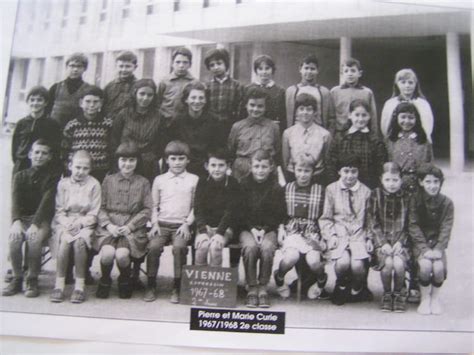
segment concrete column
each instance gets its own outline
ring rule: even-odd
[[[254,82],[255,82],[256,76],[255,72],[253,69],[253,62],[257,56],[264,54],[264,44],[260,42],[255,42],[254,44],[253,42],[252,57],[252,62],[250,66],[251,70],[251,81]]]
[[[351,57],[352,47],[352,39],[348,37],[341,37],[340,40],[340,66],[341,68],[342,64],[346,59]],[[343,84],[342,79],[340,75],[340,84]]]
[[[46,59],[44,76],[43,85],[44,86],[49,89],[54,83],[56,68],[56,62],[53,57],[47,57]]]
[[[170,48],[166,47],[157,47],[155,50],[155,57],[154,76],[154,81],[158,84],[161,79],[170,74],[171,60],[171,52]]]
[[[200,78],[201,61],[202,55],[202,47],[199,45],[193,45],[189,47],[191,51],[193,56],[191,70],[190,68],[190,73],[196,78]]]
[[[446,38],[447,63],[448,85],[449,109],[450,131],[450,165],[452,172],[457,173],[463,171],[465,160],[464,137],[464,121],[463,98],[461,66],[459,36],[455,33],[447,33]]]

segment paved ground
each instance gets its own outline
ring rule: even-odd
[[[369,284],[376,298],[375,302],[362,304],[351,304],[340,307],[334,306],[327,301],[303,301],[299,304],[293,299],[286,301],[279,300],[274,293],[272,310],[286,312],[287,326],[294,327],[321,328],[341,328],[411,330],[473,331],[473,229],[472,212],[474,204],[472,191],[474,174],[467,173],[455,176],[448,175],[443,192],[453,199],[455,206],[455,223],[451,242],[448,250],[449,276],[441,292],[446,312],[440,316],[421,316],[416,313],[415,306],[411,305],[405,314],[382,313],[377,306],[381,295],[382,289],[378,273],[371,271],[369,277]],[[54,284],[54,260],[48,263],[40,279],[41,296],[36,299],[27,299],[22,295],[10,297],[0,297],[0,310],[5,311],[95,317],[183,322],[189,322],[189,305],[171,305],[168,300],[171,283],[171,254],[168,248],[162,258],[159,280],[160,290],[158,300],[152,303],[146,303],[141,300],[143,292],[137,292],[131,300],[118,300],[115,286],[109,300],[99,300],[94,297],[95,286],[87,287],[88,301],[81,305],[74,305],[68,302],[53,304],[49,302],[49,293]],[[10,193],[9,189],[11,165],[9,151],[10,139],[3,136],[0,141],[0,183],[3,202],[0,206],[0,224],[4,230],[0,253],[1,270],[6,270],[8,265],[6,259],[7,235],[9,224]],[[331,266],[327,266],[330,277],[329,288],[333,283],[333,272]],[[96,259],[93,268],[95,277],[98,278],[98,264]],[[243,298],[239,298],[238,308],[243,308]],[[241,267],[239,274],[243,283],[243,271]],[[5,286],[0,280],[0,287]],[[278,254],[275,265],[278,261]]]

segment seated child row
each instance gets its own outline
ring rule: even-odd
[[[156,278],[163,247],[172,243],[173,251],[174,280],[171,302],[179,302],[180,274],[186,258],[188,244],[194,243],[196,265],[222,265],[222,249],[232,241],[240,241],[248,291],[246,302],[247,307],[270,307],[267,289],[271,276],[274,253],[280,244],[284,255],[278,269],[273,276],[281,297],[289,297],[289,288],[284,279],[285,274],[300,261],[306,262],[307,294],[310,299],[330,297],[324,289],[327,279],[324,266],[330,260],[334,261],[337,280],[330,300],[335,304],[368,299],[367,274],[370,257],[376,270],[380,270],[384,289],[381,305],[383,311],[405,312],[406,297],[403,292],[405,273],[410,263],[416,263],[422,297],[418,310],[422,314],[440,314],[439,290],[446,277],[446,251],[453,222],[453,205],[450,199],[440,193],[443,177],[442,171],[431,164],[422,165],[417,172],[417,181],[421,188],[409,198],[403,191],[400,167],[394,162],[384,163],[380,178],[381,186],[371,190],[358,179],[362,160],[355,154],[340,155],[336,167],[340,179],[325,188],[314,182],[313,175],[316,163],[311,154],[301,153],[293,161],[295,180],[282,188],[276,178],[274,161],[269,151],[259,150],[253,153],[250,163],[250,174],[239,183],[227,173],[229,166],[229,154],[223,148],[209,153],[205,165],[208,175],[199,177],[186,171],[190,154],[188,144],[174,140],[166,146],[164,153],[169,170],[155,178],[151,190],[148,180],[134,173],[141,161],[137,144],[131,140],[121,143],[115,153],[119,172],[105,176],[102,186],[90,175],[92,159],[88,152],[81,150],[74,153],[69,164],[70,176],[60,179],[50,166],[52,155],[51,145],[46,140],[37,140],[28,154],[33,166],[16,174],[13,181],[12,224],[10,231],[10,250],[14,279],[3,291],[4,297],[13,295],[23,290],[22,245],[26,241],[28,265],[26,297],[38,297],[38,273],[40,269],[41,247],[52,233],[57,244],[57,275],[51,302],[63,302],[65,295],[65,275],[71,249],[73,251],[76,277],[71,303],[82,303],[86,297],[84,289],[88,252],[92,249],[100,253],[101,278],[95,295],[100,298],[108,298],[111,285],[111,272],[115,259],[119,270],[118,286],[120,298],[131,298],[133,289],[130,285],[131,259],[147,256],[147,284],[144,301],[155,301],[157,293]],[[146,224],[150,219],[152,228],[147,233]]]
[[[350,103],[348,119],[351,124],[343,133],[333,135],[318,123],[319,111],[318,101],[311,95],[302,92],[296,97],[295,106],[296,123],[284,131],[281,138],[277,124],[264,116],[268,97],[264,90],[258,87],[248,91],[246,108],[249,116],[233,124],[228,138],[220,121],[206,111],[207,89],[202,83],[190,83],[183,90],[183,103],[187,110],[168,125],[164,124],[155,109],[151,108],[155,88],[152,79],[141,79],[135,85],[135,105],[125,108],[113,119],[103,116],[101,112],[103,93],[99,88],[92,87],[84,91],[80,103],[82,114],[67,124],[62,135],[54,135],[55,130],[49,118],[37,119],[43,112],[49,97],[45,88],[32,88],[27,98],[33,118],[27,117],[19,122],[12,141],[12,151],[15,164],[14,173],[30,166],[27,155],[32,142],[39,138],[45,138],[53,142],[61,142],[61,156],[64,167],[69,162],[71,154],[79,150],[86,150],[91,154],[93,162],[91,174],[101,182],[114,164],[112,154],[123,141],[132,140],[137,143],[142,163],[138,172],[152,182],[161,169],[157,163],[162,157],[164,148],[170,140],[181,140],[190,146],[190,161],[188,171],[201,177],[207,175],[204,165],[209,151],[228,146],[233,163],[232,174],[239,182],[250,173],[250,156],[261,148],[271,154],[276,166],[281,166],[286,181],[294,181],[294,159],[303,152],[310,154],[315,161],[314,175],[317,182],[325,186],[338,179],[336,164],[339,157],[350,152],[360,156],[360,180],[370,188],[376,188],[383,163],[387,161],[394,161],[401,167],[404,189],[413,193],[417,189],[416,170],[421,163],[431,161],[433,157],[431,144],[423,128],[418,109],[413,103],[401,102],[394,109],[388,131],[388,136],[383,143],[370,129],[372,118],[370,108],[364,100],[355,99]]]

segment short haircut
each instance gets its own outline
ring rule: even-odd
[[[361,107],[365,109],[369,114],[370,116],[370,112],[371,112],[369,104],[364,100],[358,99],[352,100],[349,106],[349,112],[352,112],[359,107]],[[372,118],[370,119],[376,119],[374,118],[370,117]]]
[[[263,88],[259,87],[250,87],[245,94],[245,99],[244,103],[246,104],[251,99],[263,99],[267,100],[268,98],[268,96],[266,92]]]
[[[264,63],[270,67],[271,67],[272,71],[272,73],[275,73],[276,69],[276,66],[274,60],[268,55],[260,55],[256,57],[253,63],[253,68],[255,73],[257,71],[257,67],[258,69],[262,63]]]
[[[104,97],[104,93],[103,90],[96,86],[90,86],[84,90],[80,97],[81,99],[89,95],[98,97],[101,99],[105,98]]]
[[[268,150],[260,149],[259,149],[253,153],[251,157],[251,161],[253,161],[255,160],[257,161],[268,160],[272,166],[274,162],[272,155]]]
[[[31,96],[41,96],[47,103],[49,100],[49,93],[47,89],[45,87],[41,86],[33,86],[29,91],[26,98],[26,101],[28,101]]]
[[[417,170],[417,176],[419,180],[423,180],[427,175],[432,175],[439,179],[442,183],[444,180],[444,175],[441,169],[436,166],[432,163],[424,163],[420,165],[420,166]]]
[[[293,167],[300,166],[314,170],[316,165],[316,162],[312,156],[308,153],[303,152],[299,154],[298,154],[295,159],[293,163]]]
[[[75,158],[80,159],[88,159],[90,164],[92,165],[92,158],[89,152],[85,150],[80,150],[73,152],[70,158],[70,160],[71,164]]]
[[[183,103],[184,107],[188,107],[188,105],[186,101],[188,98],[192,90],[194,90],[203,91],[205,95],[206,103],[203,110],[207,110],[206,109],[210,102],[210,93],[206,86],[201,82],[197,81],[193,81],[189,83],[184,86],[181,97],[181,102]]]
[[[345,167],[353,167],[359,169],[361,165],[361,161],[360,157],[354,154],[348,153],[350,154],[346,154],[340,155],[337,161],[336,167],[337,171]]]
[[[189,158],[190,154],[190,150],[189,145],[181,141],[175,140],[168,143],[165,148],[164,154],[166,159],[170,156],[173,155],[178,155],[176,156],[184,155]]]
[[[427,136],[422,126],[421,119],[420,115],[418,110],[414,104],[409,102],[400,102],[396,107],[392,114],[392,117],[389,125],[388,132],[388,137],[390,141],[394,142],[399,139],[399,134],[402,130],[398,122],[398,115],[402,113],[412,113],[415,117],[415,125],[413,128],[413,132],[416,133],[415,141],[419,144],[423,144],[427,142]]]
[[[70,62],[77,62],[81,64],[86,70],[88,66],[88,59],[86,55],[84,53],[76,52],[77,53],[73,53],[66,61],[66,66],[69,65]]]
[[[121,157],[126,157],[137,158],[140,156],[140,152],[138,146],[135,141],[131,140],[124,140],[118,147],[115,152],[115,158],[117,159]]]
[[[318,103],[314,96],[311,95],[306,93],[302,93],[302,94],[297,95],[295,102],[295,110],[296,110],[301,106],[312,106],[315,113],[318,109]]]
[[[192,53],[188,48],[184,47],[178,47],[180,48],[175,49],[172,54],[172,60],[173,62],[177,55],[182,55],[188,58],[191,64],[192,62]]]
[[[227,163],[231,161],[231,156],[229,151],[225,148],[217,148],[209,151],[207,155],[207,159],[208,161],[212,158],[223,160],[227,161],[225,162]]]
[[[341,67],[345,66],[349,67],[356,66],[358,70],[362,70],[362,67],[360,61],[354,58],[348,58],[344,60]]]
[[[130,62],[136,65],[137,65],[137,59],[138,61],[136,54],[130,51],[121,51],[116,58],[116,61],[119,61]]]
[[[319,61],[316,55],[312,54],[306,56],[301,60],[300,65],[300,67],[304,65],[302,64],[311,64],[311,63],[315,64],[318,69],[319,67]]]
[[[53,147],[54,149],[52,142],[49,141],[43,138],[42,138],[35,140],[31,146],[30,150],[32,150],[35,145],[39,145],[48,147],[51,153],[52,151],[53,153]]]
[[[387,173],[401,175],[401,169],[399,165],[395,162],[387,162],[383,164],[382,173],[383,174]]]
[[[224,48],[215,48],[217,49],[212,49],[207,52],[204,61],[205,65],[208,70],[210,69],[210,62],[213,61],[221,60],[225,63],[226,70],[228,70],[230,65],[230,56],[228,51]]]

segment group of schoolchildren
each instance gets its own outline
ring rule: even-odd
[[[336,305],[373,299],[366,280],[370,266],[380,272],[384,292],[380,303],[383,311],[405,312],[407,297],[418,303],[419,314],[441,314],[439,291],[447,275],[446,252],[453,222],[453,203],[440,192],[444,179],[442,171],[432,164],[433,115],[413,70],[403,68],[395,76],[393,97],[386,102],[379,121],[372,91],[360,83],[362,68],[357,59],[347,59],[341,67],[342,84],[330,90],[316,82],[320,67],[315,55],[305,56],[300,65],[301,82],[285,90],[274,82],[275,62],[265,54],[254,60],[255,82],[246,86],[228,76],[230,57],[226,49],[214,49],[207,53],[204,63],[214,77],[207,83],[198,82],[189,72],[193,56],[187,48],[179,48],[172,55],[172,73],[156,86],[152,79],[136,80],[137,56],[127,50],[116,57],[117,77],[102,90],[81,80],[88,63],[84,54],[74,54],[66,62],[68,77],[48,90],[35,86],[26,98],[31,113],[17,123],[12,142],[14,167],[9,255],[14,275],[2,294],[7,297],[23,291],[23,278],[26,274],[26,297],[37,297],[42,248],[53,234],[52,249],[57,259],[56,282],[50,297],[52,302],[63,302],[67,283],[75,282],[70,301],[79,304],[86,300],[85,285],[90,279],[90,267],[93,256],[99,254],[101,273],[95,297],[108,299],[112,283],[111,274],[115,262],[119,271],[118,288],[120,298],[130,298],[134,290],[144,286],[144,301],[155,301],[158,290],[156,282],[163,247],[172,245],[174,277],[171,302],[179,304],[182,267],[186,262],[189,244],[193,246],[194,265],[222,266],[223,249],[230,244],[239,245],[246,279],[247,307],[270,307],[267,285],[273,277],[280,297],[288,298],[293,287],[286,282],[285,275],[295,266],[308,299],[330,299]],[[328,277],[325,267],[330,260],[334,264],[336,283],[331,293],[325,288]],[[140,285],[139,269],[146,257],[147,286]],[[279,247],[283,253],[278,267],[272,274],[274,254]],[[238,266],[240,255],[231,255],[231,266]],[[24,243],[27,272],[23,261]]]

